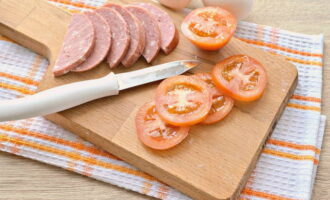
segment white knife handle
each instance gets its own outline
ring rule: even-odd
[[[117,79],[114,73],[111,73],[106,76],[98,79],[84,81],[68,84],[53,88],[37,93],[33,95],[20,98],[12,100],[8,100],[0,101],[0,121],[6,121],[22,119],[33,117],[46,115],[52,113],[58,112],[93,100],[107,96],[113,95],[117,95],[119,92],[119,87]]]

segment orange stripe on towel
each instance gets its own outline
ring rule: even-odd
[[[287,158],[293,160],[308,160],[313,161],[316,165],[318,164],[318,160],[313,157],[314,156],[306,155],[297,155],[289,153],[278,151],[270,149],[266,149],[266,148],[261,152],[267,154],[284,158]]]
[[[323,66],[322,62],[311,61],[307,61],[299,59],[286,56],[285,55],[286,60],[302,64],[310,65],[314,65],[322,67]],[[280,54],[275,54],[278,55]]]
[[[294,95],[290,98],[293,99],[307,101],[320,103],[321,101],[321,99],[319,98],[313,97],[309,97],[297,95]]]
[[[98,7],[88,5],[83,3],[74,2],[67,0],[47,0],[50,1],[55,2],[63,4],[77,7],[82,8],[96,9]]]
[[[308,61],[304,60],[291,57],[282,55],[283,54],[276,53],[269,51],[268,52],[274,55],[279,55],[284,57],[287,61],[291,61],[296,63],[309,65],[313,65],[322,67],[323,66],[322,62],[310,61]]]
[[[94,155],[102,156],[113,159],[120,160],[120,159],[116,157],[109,153],[107,153],[96,148],[87,146],[81,143],[73,142],[69,141],[59,138],[36,132],[33,132],[26,129],[14,127],[9,125],[0,125],[0,129],[7,131],[11,131],[22,135],[25,135],[52,142],[73,148],[77,150],[85,151]]]
[[[287,59],[286,60],[301,64],[312,65],[321,66],[321,67],[323,66],[322,62],[313,61],[309,61],[295,58],[288,56],[281,55],[283,56]],[[259,46],[271,46],[275,44],[266,43],[261,41],[245,39],[246,38],[237,38],[239,39],[250,44],[253,44]],[[267,50],[272,54],[276,55],[280,55],[282,54],[276,53],[273,50],[277,48],[272,48],[271,50]],[[317,57],[321,57],[324,55],[320,54],[320,56],[318,55]],[[300,55],[305,53],[302,52],[298,53],[300,54]],[[316,55],[311,54],[311,55],[316,56]],[[297,51],[296,54],[298,54]],[[292,51],[291,53],[293,53]],[[306,54],[305,56],[307,56]],[[262,45],[263,44],[265,45]]]
[[[243,38],[237,38],[245,42],[259,46],[262,46],[271,48],[277,50],[285,51],[286,52],[300,55],[305,56],[319,57],[322,58],[323,56],[323,54],[313,53],[300,51],[284,47],[282,47],[278,45],[270,43],[267,43],[262,41],[254,40]]]
[[[288,198],[272,194],[264,192],[257,191],[247,188],[243,189],[243,190],[241,194],[252,196],[259,197],[272,200],[295,200],[297,199]]]
[[[9,89],[9,90],[13,90],[17,91],[21,93],[30,95],[35,93],[35,91],[33,91],[27,88],[17,86],[5,83],[1,82],[3,83],[0,83],[0,88]]]
[[[29,85],[38,86],[39,82],[33,80],[28,78],[22,77],[15,75],[10,74],[2,72],[0,72],[0,77],[4,77],[10,79],[18,81]]]
[[[52,147],[26,140],[17,138],[12,138],[5,135],[0,135],[0,142],[9,142],[15,144],[15,143],[19,144],[23,146],[50,153],[65,157],[69,159],[71,159],[84,162],[90,165],[92,165],[106,168],[112,170],[118,171],[119,172],[128,174],[141,177],[148,180],[152,181],[156,181],[157,180],[153,177],[140,171],[133,169],[114,164],[105,162],[94,158],[83,156],[77,153],[73,152],[66,151]]]
[[[320,107],[312,106],[301,105],[292,103],[288,103],[288,105],[286,106],[298,109],[307,110],[317,111],[319,112],[321,111]]]
[[[306,145],[296,144],[288,142],[277,140],[272,139],[268,139],[267,144],[269,144],[285,147],[294,149],[299,150],[309,150],[313,151],[317,154],[320,154],[320,149],[319,149],[312,145]]]

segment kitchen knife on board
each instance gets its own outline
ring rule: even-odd
[[[199,65],[201,63],[196,60],[180,60],[177,61],[166,63],[142,69],[124,73],[115,74],[111,72],[107,75],[101,78],[92,80],[83,81],[67,84],[42,91],[33,95],[28,96],[11,100],[6,100],[0,101],[0,122],[7,121],[16,120],[45,115],[62,111],[90,101],[107,96],[118,95],[119,91],[152,82],[164,79],[172,76],[179,75]]]

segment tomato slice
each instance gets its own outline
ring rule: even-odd
[[[174,77],[169,78],[161,82],[156,91],[155,104],[156,102],[156,109],[159,114],[163,120],[170,124],[178,126],[184,126],[193,125],[198,123],[202,121],[207,115],[210,110],[212,104],[212,100],[211,95],[207,87],[207,84],[200,79],[192,76],[179,75]]]
[[[212,80],[211,74],[207,73],[198,73],[194,75],[206,82],[208,86],[208,88],[212,96],[212,106],[209,112],[207,117],[200,123],[205,124],[211,124],[217,122],[221,120],[229,114],[233,107],[234,103],[233,99],[225,95],[218,89],[217,89]]]
[[[163,121],[159,116],[156,111],[154,102],[150,102],[145,104],[141,107],[137,113],[135,121],[136,125],[137,134],[140,141],[147,146],[154,149],[163,150],[168,149],[175,146],[185,139],[188,135],[189,127],[176,127],[168,124]]]
[[[193,43],[199,47],[205,50],[216,50],[224,46],[230,39],[233,35],[236,29],[237,25],[237,21],[235,17],[229,12],[219,7],[205,7],[194,10],[186,16],[181,25],[181,29],[184,35]]]
[[[246,102],[253,101],[261,97],[264,91],[267,84],[267,75],[265,70],[261,63],[256,60],[255,59],[245,55],[236,55],[228,58],[216,64],[212,72],[212,79],[215,84],[222,92],[236,100],[242,101]]]

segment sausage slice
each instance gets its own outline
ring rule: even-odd
[[[123,7],[117,4],[114,4],[110,3],[105,5],[104,6],[104,7],[108,7],[114,9],[121,14],[124,19],[128,25],[131,39],[128,51],[126,55],[122,61],[120,62],[126,67],[128,67],[134,64],[142,54],[145,46],[145,31],[143,26],[139,20],[127,10]]]
[[[157,22],[147,10],[138,6],[133,5],[129,5],[124,7],[128,10],[135,16],[140,20],[144,27],[145,31],[146,41],[145,48],[143,54],[144,57],[148,63],[152,62],[157,55],[160,49],[160,33],[159,28]]]
[[[100,63],[103,61],[103,60],[107,55],[110,48],[111,42],[111,33],[109,24],[106,21],[102,16],[95,12],[85,12],[85,13],[92,23],[95,31],[95,38],[96,36],[94,49],[92,53],[86,60],[86,61],[81,64],[75,68],[70,71],[78,72],[81,72],[89,70],[95,67]]]
[[[139,6],[148,10],[153,17],[157,20],[160,31],[161,37],[161,47],[162,51],[166,54],[168,54],[175,49],[179,41],[179,36],[178,31],[176,28],[172,19],[167,12],[166,12],[158,7],[148,3],[137,3],[133,5],[135,5]]]
[[[111,69],[117,66],[118,66],[123,59],[126,54],[127,53],[130,42],[130,38],[128,26],[126,22],[122,16],[115,10],[110,8],[103,7],[96,10],[94,11],[99,14],[106,19],[107,23],[110,25],[112,37],[110,50],[107,59],[107,61]]]
[[[53,70],[53,75],[58,76],[65,74],[85,61],[88,56],[92,53],[94,47],[95,41],[95,32],[91,20],[84,14],[79,14],[77,13],[72,15],[71,20],[66,33],[63,44],[58,57],[56,61]]]

